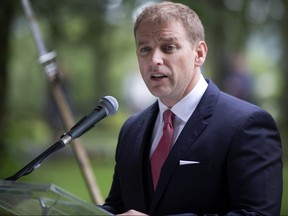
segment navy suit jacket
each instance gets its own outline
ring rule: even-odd
[[[282,154],[280,136],[273,118],[264,110],[256,106],[233,97],[219,90],[212,81],[207,80],[208,87],[196,109],[189,119],[173,147],[162,169],[157,189],[153,192],[149,161],[149,154],[151,143],[151,135],[159,109],[157,102],[142,112],[134,115],[127,120],[120,131],[116,154],[116,163],[112,186],[103,208],[116,214],[124,212],[130,209],[134,209],[152,215],[168,215],[189,213],[199,215],[209,214],[228,215],[271,215],[275,216],[280,214],[282,191]],[[180,165],[180,161],[185,164]]]

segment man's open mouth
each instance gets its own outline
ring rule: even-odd
[[[167,78],[167,76],[163,74],[155,74],[151,75],[152,80],[153,79],[156,79]]]

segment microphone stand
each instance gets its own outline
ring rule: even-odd
[[[37,46],[39,54],[40,55],[39,60],[43,67],[46,76],[50,84],[49,86],[54,100],[56,104],[59,111],[60,116],[66,131],[68,130],[75,124],[70,107],[68,106],[67,99],[60,85],[60,77],[58,73],[58,68],[56,62],[56,56],[55,52],[48,52],[43,41],[40,31],[30,4],[29,0],[21,0],[24,11],[28,21],[29,25]],[[101,195],[94,175],[91,167],[88,155],[82,145],[79,139],[72,141],[71,144],[72,150],[76,158],[81,171],[93,201],[96,204],[103,204],[103,199]],[[34,167],[28,166],[29,170]],[[50,153],[50,149],[48,152]]]
[[[23,168],[13,175],[5,179],[5,180],[14,181],[18,180],[21,177],[27,175],[31,173],[41,165],[41,162],[51,154],[66,146],[72,139],[69,135],[64,135],[66,136],[62,136],[62,138],[47,149],[41,154],[24,167]]]

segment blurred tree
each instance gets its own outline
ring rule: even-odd
[[[94,97],[99,98],[104,95],[111,93],[111,87],[115,81],[112,71],[117,54],[123,55],[116,46],[124,47],[128,40],[119,41],[116,37],[117,33],[123,26],[123,24],[131,21],[131,13],[135,2],[118,0],[113,1],[105,0],[106,1],[98,0],[84,0],[86,1],[78,0],[67,0],[59,1],[55,0],[53,1],[34,1],[33,4],[40,20],[44,19],[48,27],[47,43],[51,45],[49,46],[58,47],[64,44],[75,47],[74,48],[75,55],[80,52],[77,48],[84,47],[89,47],[89,52],[93,55],[89,56],[92,60],[92,72],[94,75],[94,84],[91,92],[94,92]],[[91,73],[91,71],[82,71],[82,73]],[[81,58],[79,61],[83,61]]]
[[[288,87],[287,83],[288,77],[288,63],[287,59],[288,53],[288,40],[287,42],[288,34],[288,1],[283,1],[284,7],[286,11],[284,18],[280,21],[281,26],[280,26],[282,33],[282,39],[283,47],[281,55],[282,57],[280,61],[280,65],[283,78],[282,81],[281,85],[282,89],[280,96],[279,102],[281,111],[280,114],[280,126],[283,132],[282,135],[283,141],[284,145],[283,144],[284,156],[287,156],[283,158],[287,163],[288,159],[288,147],[286,143],[287,143],[288,139],[288,117],[287,113],[288,107],[288,95],[287,97]]]
[[[212,71],[210,75],[217,84],[222,88],[222,81],[227,73],[227,58],[229,54],[231,48],[227,43],[232,33],[232,31],[229,36],[227,33],[227,28],[229,28],[228,20],[232,17],[227,9],[222,1],[206,1],[206,5],[208,2],[208,10],[209,11],[205,10],[205,5],[202,9],[202,17],[204,17],[204,25],[206,24],[205,30],[206,32],[209,50],[210,59],[209,60],[210,66],[211,64]],[[205,17],[205,14],[210,14],[210,16]],[[240,43],[244,41],[239,40]],[[234,35],[237,37],[238,35]]]
[[[0,30],[1,28],[0,35],[0,157],[1,159],[5,158],[7,152],[5,144],[5,121],[7,100],[8,94],[7,90],[8,80],[8,72],[10,56],[10,47],[11,41],[10,41],[12,29],[12,22],[14,18],[16,7],[16,0],[4,0],[1,2],[0,13]],[[2,167],[2,163],[0,163],[0,171]]]

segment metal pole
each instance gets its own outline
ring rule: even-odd
[[[68,105],[67,99],[64,93],[61,88],[60,83],[60,77],[58,72],[58,68],[56,62],[56,54],[54,51],[48,52],[42,38],[42,36],[37,23],[32,9],[29,0],[21,0],[24,11],[26,16],[38,50],[39,54],[39,61],[42,65],[46,76],[49,82],[51,92],[59,111],[61,119],[64,125],[66,131],[69,131],[75,124],[70,107]],[[80,169],[83,175],[92,199],[95,204],[103,204],[103,199],[101,194],[91,167],[88,155],[84,148],[83,148],[79,138],[72,141],[71,146],[74,154],[80,167]]]

